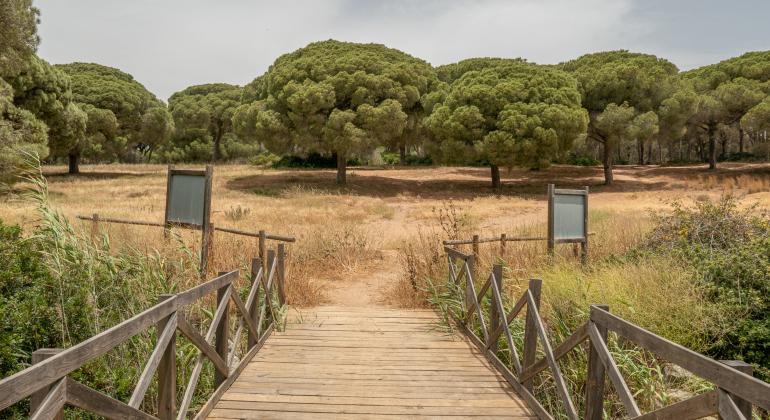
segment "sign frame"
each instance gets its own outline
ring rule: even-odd
[[[584,263],[587,261],[588,249],[588,232],[589,188],[587,185],[582,189],[557,189],[554,184],[548,184],[548,252],[553,256],[555,245],[561,243],[567,243],[580,244],[581,250],[581,259]],[[583,216],[582,225],[583,237],[556,238],[556,222],[555,218],[556,208],[556,196],[560,195],[577,196],[583,197]]]
[[[167,176],[166,203],[164,219],[164,225],[167,233],[171,227],[179,227],[193,229],[202,231],[200,264],[201,272],[205,273],[207,262],[212,229],[211,220],[211,201],[212,191],[213,169],[212,165],[207,165],[204,170],[180,169],[176,169],[173,165],[169,165]],[[173,184],[172,180],[175,175],[192,176],[204,177],[203,206],[202,225],[191,223],[169,220],[171,209],[171,199],[173,191]]]

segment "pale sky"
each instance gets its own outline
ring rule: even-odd
[[[39,55],[51,63],[94,62],[125,70],[165,101],[172,93],[194,84],[221,82],[243,85],[264,72],[277,57],[312,42],[331,38],[345,41],[382,43],[439,65],[479,56],[518,57],[545,64],[561,62],[589,52],[613,49],[625,49],[664,56],[682,69],[690,69],[749,51],[770,49],[770,0],[444,0],[307,0],[253,1],[243,0],[35,0],[35,4],[41,11]]]

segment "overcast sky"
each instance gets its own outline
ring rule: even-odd
[[[437,0],[322,0],[310,1],[276,0],[272,1],[242,0],[36,0],[35,4],[41,11],[39,55],[54,64],[76,61],[93,62],[116,67],[131,74],[161,99],[189,85],[214,82],[245,84],[264,71],[280,55],[315,41],[333,38],[346,41],[383,43],[439,65],[477,56],[521,57],[540,63],[557,63],[589,52],[612,49],[627,49],[666,57],[682,69],[692,68],[750,51],[770,49],[770,0]]]

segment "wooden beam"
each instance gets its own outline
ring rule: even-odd
[[[180,315],[177,320],[178,330],[207,357],[211,360],[216,370],[223,374],[228,373],[228,368],[227,364],[219,355],[215,350],[197,330],[188,322],[184,316]]]
[[[79,383],[71,378],[66,378],[67,382],[67,404],[77,407],[94,414],[110,419],[158,420],[158,418],[145,413],[122,402],[99,392]]]
[[[528,288],[525,292],[523,297],[527,302],[528,305],[525,325],[523,351],[523,361],[522,366],[525,371],[535,363],[537,355],[537,329],[535,325],[535,317],[539,310],[542,282],[540,279],[530,279]],[[523,382],[524,387],[531,392],[533,391],[533,382],[530,380]],[[531,294],[535,305],[529,305],[529,294]]]
[[[238,270],[234,270],[223,275],[220,275],[215,278],[186,291],[179,293],[176,298],[179,307],[185,306],[229,284],[238,279],[239,275],[240,275]]]
[[[607,347],[595,323],[591,322],[589,325],[589,334],[592,347],[596,350],[597,354],[604,365],[607,371],[608,376],[613,383],[615,390],[626,409],[628,415],[632,417],[639,417],[641,413],[629,389]]]
[[[717,397],[717,391],[710,391],[688,399],[633,418],[631,420],[662,420],[666,419],[689,420],[693,420],[718,414]]]
[[[503,327],[509,348],[511,360],[516,374],[521,374],[522,368],[519,360],[519,356],[514,344],[511,334],[506,321],[507,321],[503,307],[502,298],[497,281],[493,280],[491,283],[493,292],[493,301],[496,305],[492,306],[496,308],[495,315],[498,320],[498,325],[506,324]],[[492,348],[491,344],[497,341],[496,337],[493,342],[490,335],[486,346],[489,350],[496,354],[496,348]],[[495,271],[495,278],[498,275],[502,276],[502,265],[496,265],[496,267],[500,267]]]
[[[573,420],[578,420],[578,416],[562,374],[557,361],[554,356],[544,325],[540,317],[538,312],[532,312],[535,327],[540,338],[543,351],[550,368],[556,387],[557,393],[562,401],[568,417]],[[527,295],[529,308],[534,308],[538,306],[532,295],[528,290]]]
[[[30,420],[49,420],[59,418],[61,414],[66,401],[66,395],[67,391],[66,386],[67,383],[65,378],[61,378],[57,383],[52,386],[50,390],[40,404],[30,416]]]
[[[160,334],[156,345],[148,361],[145,366],[136,386],[129,401],[128,405],[136,409],[140,406],[149,387],[152,381],[154,373],[159,365],[169,343],[175,336],[175,332],[177,328],[177,314],[173,313],[169,318]]]
[[[179,313],[178,311],[174,314],[178,316],[174,322],[175,328],[163,354],[157,369],[158,381],[158,390],[157,407],[158,417],[162,420],[170,420],[174,419],[176,411],[176,386],[177,382],[176,357],[176,330]],[[171,319],[167,318],[157,323],[157,331],[164,331]],[[176,295],[170,294],[163,294],[159,296],[159,302],[173,298]]]
[[[587,374],[585,390],[586,408],[585,416],[586,420],[602,420],[604,411],[605,369],[597,350],[589,343]],[[606,328],[602,326],[596,326],[602,341],[606,342],[608,333]],[[597,308],[608,311],[609,305],[593,305]],[[586,325],[586,334],[588,334],[588,322]],[[591,307],[590,311],[598,310]]]
[[[248,327],[248,332],[252,339],[256,341],[258,340],[257,332],[257,328],[253,321],[250,317],[250,314],[243,302],[241,300],[237,293],[231,293],[231,298],[235,304],[236,307],[241,314],[240,322],[245,322]]]
[[[766,410],[770,410],[770,384],[764,382],[717,361],[695,352],[682,346],[632,324],[610,313],[599,310],[592,312],[591,319],[599,325],[603,325],[627,339],[659,356],[664,359],[679,366],[752,403]]]
[[[31,360],[32,364],[37,364],[57,354],[61,353],[64,350],[60,348],[41,348],[33,352]],[[29,412],[30,414],[36,411],[48,394],[52,387],[48,386],[32,394],[30,400]],[[55,420],[63,420],[63,411],[56,416],[55,415]]]
[[[746,416],[742,412],[730,394],[723,390],[717,390],[718,396],[718,409],[719,415],[722,420],[747,420]]]
[[[143,331],[175,311],[177,303],[176,299],[170,299],[152,307],[141,313],[109,329],[74,346],[38,364],[32,366],[0,381],[0,410],[4,409],[34,392],[55,382],[90,361],[108,352],[118,345]]]
[[[580,344],[587,339],[588,335],[587,327],[589,326],[585,323],[577,328],[571,335],[555,348],[553,350],[554,359],[559,360]],[[519,381],[524,382],[529,380],[539,373],[548,368],[548,362],[544,356],[519,375]]]
[[[274,330],[275,324],[271,324],[266,331],[258,341],[255,346],[250,349],[233,372],[231,374],[213,393],[206,403],[195,417],[196,420],[201,420],[205,419],[221,398],[239,376],[249,363],[259,351],[270,336]]]

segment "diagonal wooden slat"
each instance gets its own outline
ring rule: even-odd
[[[69,378],[65,378],[67,382],[67,392],[66,403],[73,406],[109,419],[126,419],[149,420],[159,420],[155,417],[145,413],[122,402],[108,396]]]
[[[215,368],[222,374],[226,374],[228,370],[226,363],[216,351],[213,346],[209,344],[206,340],[186,319],[183,315],[179,314],[177,321],[179,331],[187,338],[212,361]]]
[[[551,370],[556,387],[557,392],[565,408],[568,417],[573,420],[578,420],[578,416],[565,382],[557,362],[555,358],[543,323],[538,311],[534,310],[532,312],[534,321],[542,346],[546,359]],[[529,308],[536,308],[537,306],[529,288],[526,293]]]
[[[66,379],[62,378],[54,385],[52,387],[36,410],[31,414],[30,419],[33,420],[46,420],[53,419],[59,415],[64,406],[66,401],[67,385]]]
[[[746,416],[741,411],[734,400],[731,395],[723,390],[717,390],[718,394],[718,411],[719,415],[722,420],[746,420]]]
[[[251,282],[252,285],[246,300],[246,308],[254,308],[254,303],[255,299],[258,299],[258,292],[263,271],[261,265],[258,269]],[[236,354],[237,344],[239,341],[245,323],[242,317],[238,322],[238,326],[233,341],[233,345],[227,363],[228,366],[232,366]],[[253,316],[253,314],[248,313],[243,315],[249,319],[253,325],[257,321]],[[249,337],[259,337],[258,322],[257,325],[254,329],[254,335]],[[253,341],[249,340],[248,343],[255,343],[259,340],[255,339]]]
[[[497,340],[502,333],[504,328],[507,328],[510,324],[521,311],[527,303],[526,295],[522,295],[508,314],[505,319],[505,321],[503,324],[499,324],[495,330],[490,333],[490,340]]]
[[[468,283],[471,293],[475,301],[472,305],[476,307],[476,313],[478,317],[482,333],[484,337],[484,342],[488,342],[488,338],[487,327],[481,309],[480,304],[478,300],[474,283],[472,280],[469,280]],[[473,279],[471,274],[467,265],[465,267],[467,279]],[[471,318],[466,318],[466,322],[470,322]]]
[[[467,320],[469,320],[473,312],[478,308],[480,308],[480,303],[483,299],[487,292],[490,286],[490,282],[492,278],[492,274],[486,281],[482,286],[479,292],[475,294],[475,288],[473,293],[475,297],[475,301],[467,308],[465,318]],[[471,271],[465,266],[465,271],[469,273]],[[474,287],[472,280],[469,284]],[[472,278],[469,275],[468,278]]]
[[[201,372],[204,360],[204,355],[202,351],[197,358],[181,403],[177,419],[182,420],[187,417],[187,411],[192,401]],[[234,289],[230,284],[221,300],[223,304],[219,305],[210,325],[206,335],[204,338],[207,343],[211,341],[219,324],[223,318],[224,314],[228,307],[229,297]],[[229,370],[227,367],[224,372],[219,372],[225,377],[229,376]]]
[[[688,399],[630,419],[631,420],[653,420],[666,419],[689,420],[699,419],[716,414],[718,414],[717,395],[717,391],[710,391]]]
[[[588,324],[585,323],[579,327],[566,339],[558,346],[553,351],[554,358],[558,360],[568,353],[588,338]],[[548,368],[548,363],[545,357],[543,357],[519,375],[519,379],[521,382],[525,382],[544,370]]]
[[[89,361],[101,356],[120,344],[143,331],[150,326],[167,317],[176,310],[177,302],[175,298],[160,303],[129,319],[54,356],[0,381],[0,411],[40,389],[52,384]]]
[[[610,353],[595,324],[590,322],[588,328],[591,344],[595,348],[600,359],[604,365],[610,378],[613,383],[614,387],[627,411],[627,414],[632,417],[639,417],[641,413],[633,397],[615,362]]]
[[[654,353],[664,359],[679,366],[748,401],[766,410],[770,410],[770,384],[735,369],[641,328],[608,312],[597,308],[591,311],[591,320],[615,332],[638,345]]]
[[[258,340],[257,330],[256,326],[253,322],[249,315],[249,313],[244,304],[241,300],[237,293],[231,293],[230,296],[236,307],[241,314],[240,322],[245,322],[248,327],[248,332],[254,340]]]
[[[151,383],[154,374],[169,343],[174,336],[177,326],[177,313],[173,313],[169,319],[164,329],[159,336],[158,341],[141,375],[129,401],[129,406],[136,408],[140,406]]]
[[[507,321],[502,301],[502,297],[493,273],[491,280],[491,282],[493,293],[492,299],[497,308],[497,312],[496,312],[501,319],[501,323],[506,325],[503,329],[506,335],[507,342],[509,347],[510,354],[514,369],[517,375],[521,373],[521,366],[518,353],[514,345],[510,330],[507,326]],[[490,335],[485,348],[489,349],[494,341]],[[497,338],[493,339],[497,341]]]

